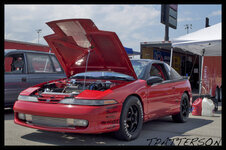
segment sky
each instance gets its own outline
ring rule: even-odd
[[[165,31],[165,25],[160,22],[161,10],[161,4],[131,5],[71,5],[17,5],[8,4],[4,6],[4,27],[5,29],[4,38],[10,40],[15,40],[36,43],[38,43],[38,35],[37,30],[41,28],[39,43],[47,45],[47,42],[42,37],[54,33],[46,24],[46,22],[63,19],[80,18],[87,18],[92,20],[98,28],[99,30],[112,31],[116,33],[124,46],[131,48],[135,51],[140,52],[140,42],[145,42],[164,41]],[[189,28],[189,33],[196,31],[205,27],[205,18],[208,17],[210,26],[218,23],[222,21],[222,5],[218,4],[203,4],[199,5],[195,4],[191,5],[185,4],[178,5],[177,24],[177,29],[169,28],[169,39],[170,41],[180,36],[187,34],[185,27],[186,24],[192,24],[191,30]]]

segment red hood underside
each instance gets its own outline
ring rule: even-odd
[[[102,31],[97,28],[93,22],[89,19],[68,19],[66,20],[61,20],[49,22],[47,24],[55,33],[44,37],[55,54],[64,69],[67,76],[68,77],[78,73],[85,72],[86,65],[88,53],[90,51],[87,68],[87,71],[110,71],[122,73],[133,77],[137,79],[136,75],[126,52],[116,33],[107,31]]]

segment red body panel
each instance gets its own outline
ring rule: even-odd
[[[217,86],[220,88],[222,84],[222,56],[206,56],[205,55],[203,64],[202,85],[202,94],[214,96],[215,95],[215,91]]]
[[[16,114],[18,113],[15,113],[15,120],[14,118],[15,123],[25,126],[43,130],[62,132],[86,133],[100,133],[108,131],[114,131],[119,129],[119,126],[118,119],[120,116],[121,104],[114,105],[114,107],[110,106],[78,106],[74,105],[54,104],[48,104],[34,103],[22,101],[18,101],[15,105],[14,108],[15,112],[25,113],[28,114],[42,116],[50,117],[63,118],[67,118],[84,119],[89,121],[89,126],[86,128],[56,128],[52,127],[36,126],[25,123],[19,120]],[[25,108],[24,106],[26,106],[26,110]]]
[[[16,101],[14,106],[15,116],[15,123],[25,126],[43,130],[64,132],[85,133],[98,133],[115,131],[119,129],[119,121],[123,103],[128,96],[134,95],[140,98],[143,107],[144,117],[144,121],[155,119],[160,117],[178,113],[180,110],[180,101],[181,97],[184,92],[188,92],[190,98],[190,102],[192,101],[191,96],[190,84],[188,80],[184,80],[177,82],[167,83],[159,85],[148,86],[144,80],[136,80],[134,81],[121,83],[121,84],[105,91],[85,90],[76,97],[74,98],[83,99],[114,99],[119,103],[117,104],[105,106],[83,106],[75,105],[55,104],[39,103],[20,101]],[[17,112],[28,114],[51,117],[60,118],[66,118],[87,119],[89,122],[89,126],[86,128],[79,129],[81,128],[74,129],[70,128],[58,128],[38,126],[27,124],[17,118]],[[38,88],[38,86],[30,88],[22,92],[20,95],[28,95]]]

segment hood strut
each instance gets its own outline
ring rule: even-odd
[[[86,79],[86,75],[88,64],[88,63],[90,52],[92,50],[88,49],[88,55],[86,61],[85,72],[84,79],[83,90],[85,90],[85,85]]]

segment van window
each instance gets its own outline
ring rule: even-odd
[[[54,68],[55,66],[55,71],[58,72],[62,72],[62,69],[58,61],[55,56],[51,55],[51,58],[53,62]]]
[[[28,67],[28,72],[31,73],[54,73],[54,71],[52,63],[49,56],[50,55],[40,54],[27,53]]]
[[[25,65],[24,61],[24,57],[23,54],[13,54],[6,56],[4,59],[4,67],[5,73],[15,74],[20,73],[18,74],[24,73]]]

